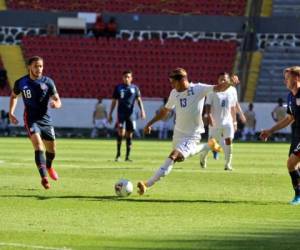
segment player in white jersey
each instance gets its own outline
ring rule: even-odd
[[[237,85],[239,81],[236,75],[220,84],[216,85],[210,85],[199,83],[195,84],[188,81],[187,73],[183,68],[178,68],[169,73],[169,79],[174,89],[171,92],[166,104],[147,124],[144,129],[145,134],[149,134],[151,131],[151,126],[156,122],[164,118],[171,110],[175,108],[176,119],[173,136],[173,149],[168,157],[163,164],[151,178],[146,181],[140,181],[137,185],[139,194],[141,195],[145,193],[147,189],[153,185],[163,177],[170,173],[175,162],[179,162],[209,147],[208,144],[200,144],[201,135],[204,131],[204,126],[202,118],[202,112],[204,104],[204,97],[212,92],[224,91],[232,85]],[[211,150],[214,150],[214,144]]]
[[[209,127],[209,138],[215,138],[219,143],[223,149],[225,156],[225,170],[232,170],[232,141],[234,137],[234,134],[237,128],[236,115],[236,107],[238,102],[236,89],[230,86],[226,91],[217,93],[213,92],[208,95],[206,101],[206,111],[205,115],[208,119]],[[210,150],[203,150],[200,155],[200,164],[202,168],[206,168],[207,155]],[[221,84],[230,80],[230,75],[225,72],[218,75],[218,84]]]

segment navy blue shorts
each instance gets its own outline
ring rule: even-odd
[[[116,125],[117,128],[122,128],[122,129],[126,128],[124,129],[129,132],[133,132],[134,131],[134,127],[133,122],[131,118],[132,117],[129,117],[119,116]]]
[[[289,157],[292,154],[294,154],[299,157],[300,157],[300,138],[296,137],[298,138],[292,138],[292,142],[290,146]]]
[[[54,141],[55,139],[55,133],[54,128],[53,126],[49,124],[45,124],[37,122],[27,122],[29,123],[25,123],[25,127],[29,136],[30,136],[35,133],[41,134],[40,135],[43,140],[51,141]]]

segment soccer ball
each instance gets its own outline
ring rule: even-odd
[[[125,179],[121,179],[114,185],[116,195],[121,197],[125,197],[130,195],[133,191],[133,185],[129,180]]]

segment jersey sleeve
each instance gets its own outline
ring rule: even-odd
[[[205,104],[208,105],[212,105],[213,103],[213,93],[209,93],[206,98]]]
[[[195,85],[196,89],[197,89],[197,93],[201,98],[208,95],[208,94],[213,93],[213,91],[214,85],[210,85],[201,83],[197,83],[199,84]]]
[[[119,99],[120,95],[119,96],[118,86],[116,86],[113,93],[112,98],[115,99]]]
[[[165,108],[169,109],[173,109],[175,106],[176,101],[175,94],[175,90],[172,90],[169,96],[167,103],[165,104]]]
[[[136,98],[137,98],[141,97],[141,93],[139,88],[136,86]]]
[[[19,80],[15,81],[13,89],[13,93],[16,95],[18,95],[22,92],[21,91],[19,87],[19,81],[17,81]]]
[[[54,81],[52,79],[48,78],[49,79],[48,84],[49,88],[49,92],[50,96],[52,96],[56,94],[58,94]]]

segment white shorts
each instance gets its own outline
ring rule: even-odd
[[[200,147],[201,144],[200,143],[201,135],[200,135],[196,137],[194,136],[190,137],[186,136],[183,134],[174,131],[172,145],[173,143],[173,149],[175,149],[177,150],[183,155],[184,159],[185,159],[196,154],[200,152],[201,148]]]
[[[229,123],[228,124],[220,125],[222,126],[215,128],[217,127],[209,127],[209,138],[214,138],[219,141],[222,139],[220,138],[226,139],[224,138],[229,138],[233,139],[234,137],[234,128],[233,124]]]
[[[97,119],[96,118],[94,127],[99,129],[106,128],[108,126],[108,122],[106,118],[102,118],[104,119]]]

